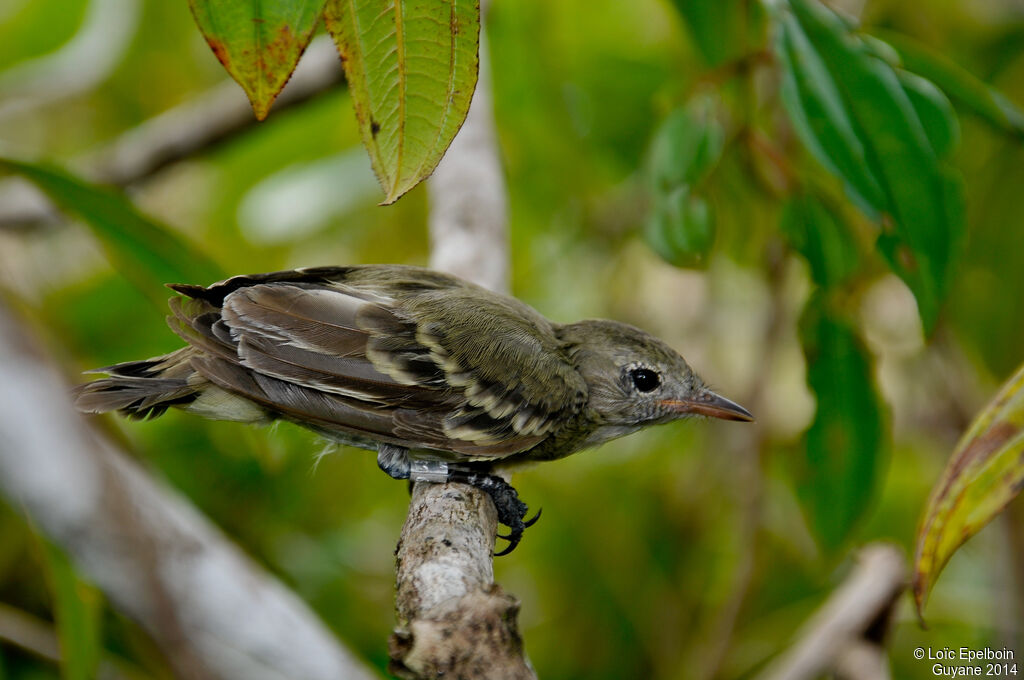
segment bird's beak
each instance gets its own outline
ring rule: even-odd
[[[697,414],[727,420],[742,421],[749,422],[754,421],[753,415],[743,407],[736,403],[709,390],[703,390],[692,399],[678,400],[661,400],[662,405],[680,414]]]

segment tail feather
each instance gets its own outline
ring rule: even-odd
[[[153,359],[125,362],[83,371],[87,374],[106,374],[124,377],[130,377],[149,378],[155,376],[160,372],[158,367],[163,363],[166,357],[158,357]]]
[[[127,362],[89,371],[93,373],[107,373],[110,377],[84,384],[75,388],[75,405],[82,412],[99,413],[117,410],[134,419],[154,418],[164,413],[169,407],[186,405],[196,400],[200,396],[193,380],[188,380],[194,372],[189,363],[191,351],[188,347],[171,354],[147,360]]]

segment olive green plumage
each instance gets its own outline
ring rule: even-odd
[[[338,441],[370,449],[385,445],[407,449],[414,458],[510,464],[558,458],[641,428],[694,414],[749,421],[749,412],[706,389],[681,356],[661,341],[636,328],[612,321],[589,320],[567,325],[554,324],[518,300],[486,290],[452,276],[414,267],[387,265],[314,268],[232,278],[208,287],[175,284],[168,323],[188,346],[165,356],[98,369],[111,376],[79,387],[76,404],[85,412],[117,410],[136,418],[155,417],[171,406],[212,418],[248,422],[291,421]]]

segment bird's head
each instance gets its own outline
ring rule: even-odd
[[[678,353],[662,341],[635,327],[617,322],[598,320],[587,320],[561,327],[561,335],[579,371],[587,382],[589,390],[588,407],[601,424],[612,430],[621,429],[623,434],[647,425],[667,422],[691,415],[700,415],[729,420],[752,421],[754,417],[741,406],[711,391]],[[609,432],[609,438],[620,433]]]

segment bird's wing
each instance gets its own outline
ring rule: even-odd
[[[376,329],[367,345],[367,355],[378,367],[401,380],[418,380],[415,375],[407,375],[403,348],[393,346],[397,337],[416,347],[427,349],[431,362],[443,375],[443,382],[459,394],[459,404],[444,418],[444,432],[451,438],[480,442],[502,441],[521,437],[542,440],[560,423],[576,414],[586,402],[586,384],[566,358],[549,322],[529,307],[514,299],[474,288],[433,289],[402,298],[398,313],[415,324],[403,333],[375,309],[366,314],[367,325]],[[412,431],[420,427],[416,414],[403,414],[403,425]]]
[[[392,268],[384,272],[368,268],[339,268],[289,281],[282,273],[270,281],[250,276],[216,285],[232,287],[230,292],[181,286],[175,288],[194,299],[172,301],[171,325],[186,341],[204,351],[204,357],[193,362],[198,371],[217,385],[242,394],[294,421],[418,449],[431,449],[482,458],[501,457],[529,449],[547,437],[559,419],[583,406],[586,385],[563,357],[547,322],[530,308],[510,298],[488,294],[452,278],[423,270]],[[466,313],[476,315],[474,324],[465,324]]]

